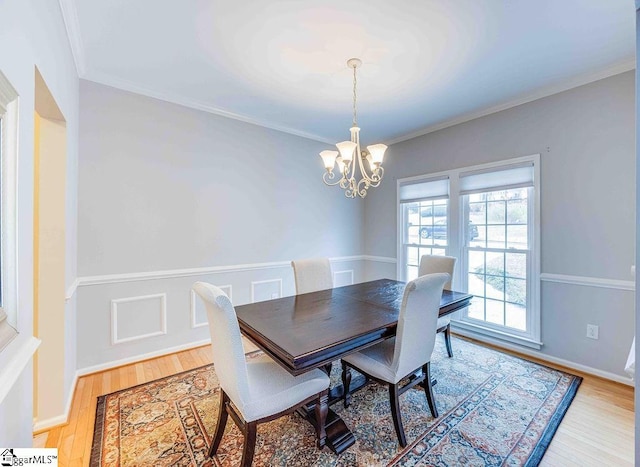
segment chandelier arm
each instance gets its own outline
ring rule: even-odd
[[[377,178],[376,175],[376,171],[372,171],[370,175],[363,161],[365,157],[361,156],[359,159],[359,163],[361,172],[364,180],[365,179],[371,182],[375,182]]]
[[[358,194],[362,199],[366,196],[368,188],[372,186],[368,180],[363,178],[358,184],[357,189]]]
[[[335,174],[332,172],[325,172],[322,178],[324,183],[329,186],[334,186],[339,184],[342,179],[342,178],[339,179],[334,182],[330,182],[329,180],[333,180],[335,178]]]
[[[378,186],[382,180],[384,175],[384,168],[381,166],[379,166],[376,171],[376,174],[375,174],[377,178],[376,183],[378,184],[375,186]]]
[[[346,185],[351,179],[353,179],[355,174],[353,161],[352,161],[345,165],[344,170],[342,173],[342,182],[343,180]]]
[[[349,198],[355,198],[358,194],[358,192],[354,189],[349,189],[345,190],[345,196]]]
[[[374,171],[373,171],[371,176],[369,177],[369,181],[372,187],[377,187],[381,183],[384,173],[384,169],[380,166]]]

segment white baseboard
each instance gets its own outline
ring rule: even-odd
[[[581,364],[546,354],[542,352],[516,345],[507,343],[503,341],[486,336],[466,331],[459,328],[453,332],[462,336],[471,338],[478,341],[488,343],[500,348],[513,351],[518,353],[536,358],[540,360],[559,365],[585,373],[630,386],[635,386],[634,380],[617,374],[601,370]]]
[[[69,416],[79,376],[77,371],[76,371],[68,394],[65,406],[64,413],[61,415],[42,420],[34,420],[33,427],[33,432],[45,431],[59,425],[68,423]]]
[[[108,362],[79,369],[76,373],[77,377],[83,376],[94,373],[111,369],[117,367],[150,359],[165,355],[182,351],[202,346],[210,343],[211,339],[205,339],[199,341],[188,343],[143,354],[140,354],[122,359]]]
[[[67,399],[64,413],[57,416],[42,420],[34,420],[33,427],[34,432],[46,431],[51,428],[67,423],[73,401],[78,380],[81,376],[85,376],[94,373],[111,369],[125,365],[142,361],[157,357],[182,351],[202,346],[211,343],[210,339],[207,339],[186,344],[138,355],[89,367],[82,368],[76,371]]]
[[[39,421],[35,421],[33,425],[33,431],[38,432],[45,431],[56,426],[62,425],[67,423],[68,417],[68,412],[67,414],[61,415],[43,420]]]
[[[68,418],[79,377],[158,357],[210,344],[210,339],[203,340],[194,342],[126,358],[80,369],[76,371],[68,396],[64,414],[43,420],[34,421],[33,432],[43,431],[68,422]],[[541,352],[506,343],[499,340],[465,331],[457,328],[454,333],[482,342],[486,342],[498,347],[562,366],[630,386],[635,386],[633,379],[587,366],[567,360],[547,355]]]

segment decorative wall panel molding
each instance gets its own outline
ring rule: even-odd
[[[281,277],[276,279],[273,279],[257,281],[251,281],[251,302],[252,303],[283,297],[283,282]]]
[[[354,270],[343,270],[341,271],[335,271],[333,274],[333,281],[334,287],[339,287],[348,285],[352,285],[354,282]]]
[[[208,322],[207,318],[206,309],[202,301],[197,296],[193,290],[190,290],[190,306],[191,328],[195,328],[207,326]],[[228,296],[233,304],[232,291],[232,285],[224,285],[222,286],[216,286],[219,288]]]
[[[167,333],[166,322],[166,293],[149,295],[137,296],[111,300],[111,341],[112,345],[163,335]],[[134,330],[142,330],[146,325],[154,324],[154,320],[157,326],[151,326],[148,332],[123,336],[125,328],[137,328]],[[157,309],[150,308],[148,303],[145,305],[140,302],[146,302],[157,303]]]

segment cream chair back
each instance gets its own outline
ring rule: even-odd
[[[333,288],[333,284],[331,268],[328,258],[313,258],[307,259],[295,260],[291,262],[294,272],[296,290],[296,294],[304,294]]]
[[[448,273],[450,277],[449,281],[444,285],[444,289],[451,290],[451,283],[454,273],[457,258],[451,256],[423,255],[421,258],[419,268],[419,276],[423,276],[427,274],[440,273]]]
[[[395,374],[404,376],[430,361],[435,342],[437,322],[443,288],[444,284],[451,279],[448,273],[437,273],[423,276],[411,281],[406,285],[398,319],[392,368]]]
[[[205,303],[210,333],[214,367],[221,387],[227,394],[231,400],[242,412],[245,405],[250,402],[250,394],[248,381],[247,368],[238,322],[234,307],[228,297],[221,289],[205,282],[196,282],[192,288]]]

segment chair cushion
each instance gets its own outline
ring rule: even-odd
[[[264,355],[247,361],[247,369],[250,394],[250,401],[242,407],[237,406],[245,420],[249,422],[279,413],[297,405],[302,401],[328,388],[330,383],[329,377],[323,371],[316,369],[296,377],[291,375],[268,356]]]
[[[393,367],[393,363],[395,343],[395,337],[383,341],[377,344],[342,358],[342,360],[363,371],[371,376],[393,384],[397,383],[401,379],[407,375],[399,375]]]

